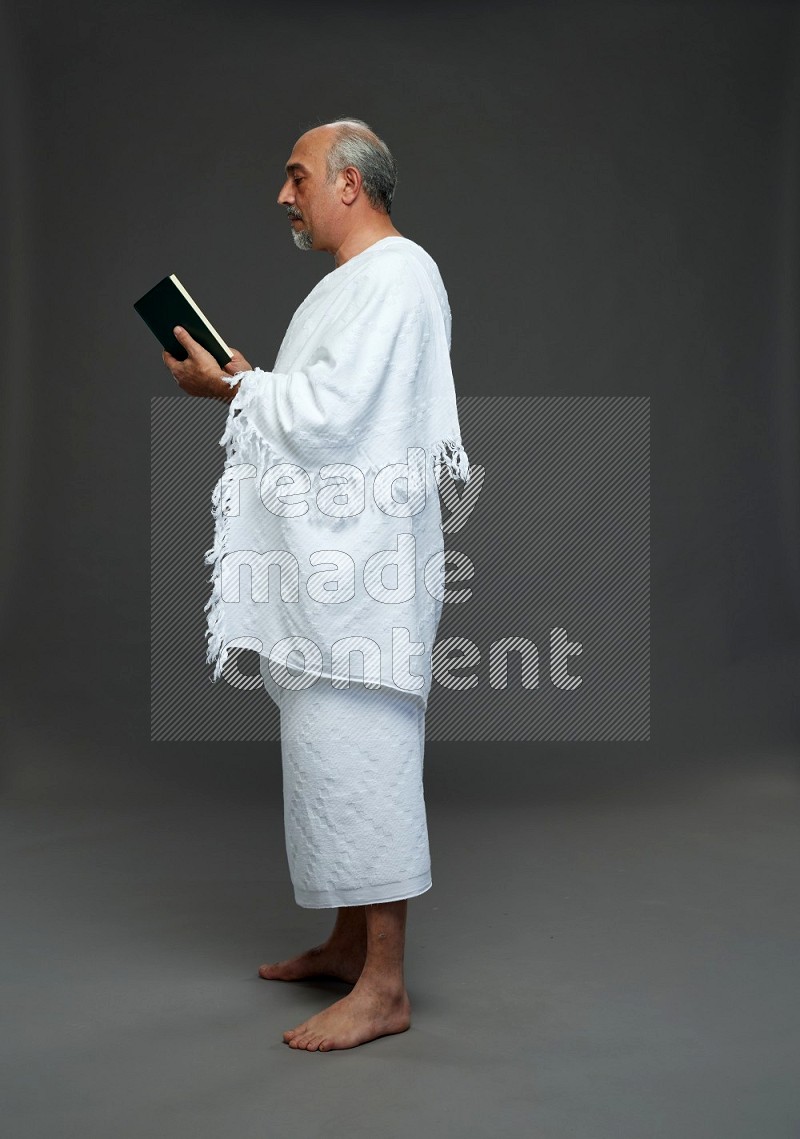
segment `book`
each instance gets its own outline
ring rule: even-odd
[[[187,360],[188,353],[175,338],[173,332],[174,326],[181,326],[216,359],[223,369],[233,357],[233,352],[216,331],[175,275],[170,273],[132,305],[165,349],[178,360]]]

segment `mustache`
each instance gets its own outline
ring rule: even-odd
[[[287,207],[287,214],[289,218],[302,220],[302,216],[299,211],[292,207]]]

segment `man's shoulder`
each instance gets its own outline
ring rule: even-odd
[[[375,252],[384,260],[422,266],[429,272],[438,274],[438,267],[435,261],[425,248],[411,239],[402,236],[379,244]]]
[[[444,292],[444,286],[436,263],[423,247],[409,239],[398,240],[388,241],[375,250],[374,256],[365,264],[365,279],[378,283],[382,281],[393,287],[401,287],[426,294],[432,286],[436,293]]]

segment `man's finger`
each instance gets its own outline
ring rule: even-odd
[[[190,357],[193,354],[196,343],[188,332],[180,326],[174,326],[173,333],[177,340],[186,350]]]

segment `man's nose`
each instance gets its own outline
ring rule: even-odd
[[[282,205],[289,205],[293,204],[294,200],[291,190],[291,183],[288,178],[281,188],[277,200],[277,204]]]

